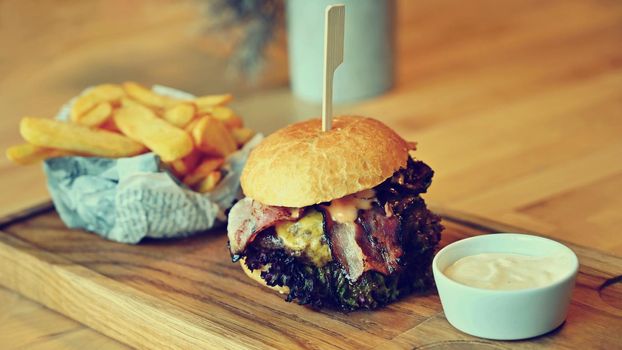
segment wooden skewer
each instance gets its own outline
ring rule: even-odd
[[[344,32],[345,10],[345,5],[339,4],[326,7],[325,20],[325,34],[324,57],[323,97],[322,110],[322,129],[324,132],[331,129],[332,121],[333,76],[336,69],[343,61],[344,43]]]

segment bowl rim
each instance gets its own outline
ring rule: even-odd
[[[437,252],[432,262],[433,275],[435,280],[442,279],[454,288],[463,288],[470,291],[487,294],[501,294],[510,296],[520,294],[531,294],[555,288],[562,284],[566,283],[570,280],[575,278],[578,272],[580,265],[579,260],[574,251],[564,244],[549,238],[530,234],[502,232],[485,234],[470,237],[453,242],[444,247]],[[538,241],[544,244],[553,245],[562,249],[570,256],[572,260],[568,270],[561,278],[547,285],[536,287],[510,290],[481,288],[467,285],[456,281],[450,278],[441,271],[438,266],[438,261],[440,257],[453,249],[457,249],[462,245],[470,243],[473,241],[484,239],[495,239],[502,240],[514,238],[527,239]]]

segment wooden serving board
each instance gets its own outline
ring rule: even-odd
[[[318,311],[283,301],[281,296],[257,285],[244,275],[238,264],[231,263],[223,230],[216,230],[182,240],[149,241],[133,246],[110,242],[85,232],[67,229],[51,207],[41,207],[0,222],[0,284],[5,286],[126,344],[139,348],[173,349],[312,348],[368,349],[413,348],[455,349],[465,347],[476,349],[542,348],[550,347],[574,349],[589,348],[613,349],[622,347],[622,271],[622,259],[586,248],[570,245],[580,258],[581,267],[567,321],[563,326],[544,336],[525,341],[499,342],[471,337],[451,327],[444,317],[438,296],[433,291],[425,295],[413,295],[380,310],[345,314],[333,311]],[[470,236],[498,231],[517,231],[517,229],[441,211],[444,221],[443,245]]]

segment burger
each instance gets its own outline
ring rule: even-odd
[[[241,175],[241,186],[245,196],[230,209],[227,229],[232,260],[240,263],[247,275],[258,282],[285,295],[286,299],[317,308],[325,307],[347,311],[378,308],[411,293],[424,291],[433,285],[431,263],[443,229],[438,216],[428,210],[421,195],[431,184],[433,172],[429,166],[409,155],[415,150],[415,144],[407,142],[388,127],[375,119],[343,115],[335,119],[331,130],[322,132],[320,119],[305,121],[288,126],[267,137],[252,151]]]

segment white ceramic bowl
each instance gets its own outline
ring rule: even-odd
[[[439,251],[432,262],[433,273],[446,318],[456,328],[466,333],[483,338],[506,340],[530,338],[549,332],[563,323],[565,319],[579,265],[578,259],[572,250],[562,244],[552,240],[532,235],[505,233],[499,233],[472,237],[452,243]],[[569,267],[556,282],[542,287],[514,290],[496,290],[476,288],[459,283],[447,277],[443,272],[448,266],[463,257],[482,253],[510,253],[537,256],[547,256],[555,254],[568,255]]]

